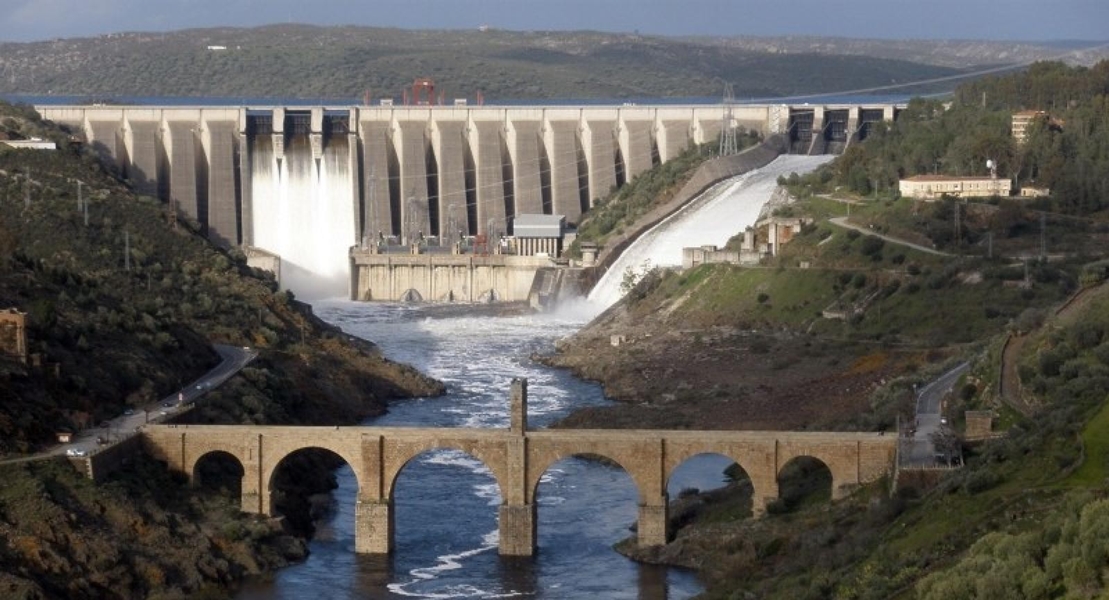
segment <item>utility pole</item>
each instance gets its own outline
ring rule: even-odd
[[[955,211],[954,214],[954,226],[955,244],[958,248],[961,242],[961,231],[960,210],[960,206],[957,200],[954,206]]]
[[[1046,224],[1046,213],[1041,212],[1040,219],[1040,256],[1041,260],[1046,259],[1046,238],[1045,234]]]
[[[78,214],[82,213],[83,209],[83,203],[82,182],[78,181],[77,184],[77,204]]]

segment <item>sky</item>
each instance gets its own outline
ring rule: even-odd
[[[379,0],[0,0],[0,41],[30,41],[69,37],[85,37],[124,31],[164,31],[197,27],[250,26],[289,22],[323,25],[358,25],[426,29],[469,29],[483,25],[510,30],[593,30],[665,35],[807,35],[882,38],[1024,40],[1109,40],[1109,0],[393,0],[386,2]]]

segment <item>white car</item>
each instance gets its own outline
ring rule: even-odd
[[[87,451],[77,448],[70,448],[66,450],[66,455],[70,457],[83,457],[87,455]]]

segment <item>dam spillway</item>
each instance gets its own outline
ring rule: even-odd
[[[210,240],[224,246],[246,245],[281,257],[284,284],[302,274],[342,290],[349,284],[349,248],[372,245],[385,238],[402,245],[425,236],[453,241],[462,236],[507,234],[517,214],[563,215],[572,227],[597,200],[651,167],[671,160],[691,144],[712,143],[724,128],[724,115],[731,114],[731,125],[765,136],[784,133],[795,153],[823,153],[864,138],[875,120],[893,120],[901,105],[745,105],[720,105],[526,106],[192,107],[111,106],[36,106],[42,117],[67,127],[117,167],[139,192],[160,198],[197,223]]]

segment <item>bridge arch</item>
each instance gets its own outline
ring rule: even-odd
[[[307,531],[313,530],[313,507],[309,498],[311,494],[330,492],[334,489],[330,484],[338,468],[349,467],[353,472],[356,484],[361,490],[362,479],[356,464],[335,450],[321,446],[308,445],[287,451],[263,470],[264,483],[260,490],[264,507],[264,514],[271,515],[282,514],[295,528]],[[327,457],[328,463],[321,465],[327,468],[316,470],[314,463],[307,463],[309,471],[290,469],[296,458],[314,455]],[[329,462],[336,459],[341,465]],[[293,493],[285,494],[291,488]]]
[[[323,451],[340,459],[353,470],[360,494],[364,486],[362,462],[359,457],[351,456],[349,444],[336,443],[332,444],[323,439],[318,439],[323,443],[301,444],[295,444],[274,449],[272,459],[267,458],[262,467],[259,491],[262,498],[262,513],[269,515],[273,512],[272,499],[273,483],[274,477],[291,456],[307,451]]]
[[[835,475],[828,463],[815,456],[809,455],[797,455],[784,462],[778,472],[780,500],[788,510],[814,497],[821,501],[837,499],[836,491],[837,487]]]
[[[196,457],[190,470],[192,484],[196,486],[215,489],[215,483],[227,483],[230,487],[229,491],[237,497],[241,497],[243,479],[246,475],[246,470],[242,460],[233,453],[225,450],[211,450],[201,455]],[[232,479],[235,485],[230,486]]]
[[[648,504],[651,497],[650,491],[659,487],[657,481],[653,486],[648,475],[644,471],[627,452],[609,450],[587,449],[577,450],[570,448],[562,448],[550,453],[529,460],[528,469],[528,478],[526,490],[526,503],[533,504],[537,498],[538,486],[544,474],[557,463],[568,458],[598,459],[611,462],[622,469],[631,479],[635,485],[639,505]]]
[[[538,465],[529,465],[529,476],[531,480],[528,484],[528,503],[535,503],[538,499],[538,489],[543,477],[552,467],[565,460],[575,458],[586,460],[598,460],[602,462],[609,462],[618,467],[631,481],[635,486],[638,503],[643,505],[643,487],[636,479],[634,472],[618,460],[602,455],[590,452],[570,452],[545,463],[540,469]]]
[[[765,511],[766,505],[778,497],[778,484],[776,476],[775,447],[774,440],[741,442],[714,442],[709,440],[681,438],[676,437],[667,441],[664,464],[664,483],[668,484],[679,467],[695,457],[705,455],[719,455],[729,459],[740,468],[750,481],[752,488],[751,509],[754,516],[761,516]]]
[[[862,454],[863,448],[858,444],[829,443],[824,440],[815,439],[806,441],[784,442],[778,445],[775,479],[779,479],[784,467],[796,458],[807,457],[820,462],[831,474],[831,500],[843,499],[850,491],[851,486],[860,484],[864,479]]]
[[[765,495],[770,490],[754,490],[754,480],[745,468],[733,458],[719,452],[704,451],[694,454],[674,463],[665,474],[665,488],[670,499],[675,499],[687,489],[694,488],[699,492],[704,492],[723,488],[732,483],[740,487],[750,487],[750,492],[749,505],[752,515],[756,514],[756,498]],[[689,466],[692,461],[700,458],[714,458],[719,459],[714,467],[721,467],[718,473],[719,479],[719,485],[707,488],[699,486],[683,486],[679,488],[672,488],[683,467]],[[731,476],[731,482],[726,479]],[[759,505],[760,511],[763,506]]]
[[[386,502],[390,513],[389,545],[402,550],[433,544],[449,552],[461,551],[488,543],[483,537],[490,531],[499,529],[498,509],[505,504],[501,485],[487,463],[472,453],[455,448],[431,448],[410,457],[392,477]]]
[[[399,475],[409,463],[420,456],[438,450],[452,450],[468,455],[482,464],[491,474],[497,485],[497,490],[503,502],[507,495],[508,467],[506,453],[503,444],[489,443],[478,440],[408,440],[401,442],[394,442],[388,450],[382,475],[383,489],[382,497],[391,503],[394,496],[396,481]]]

